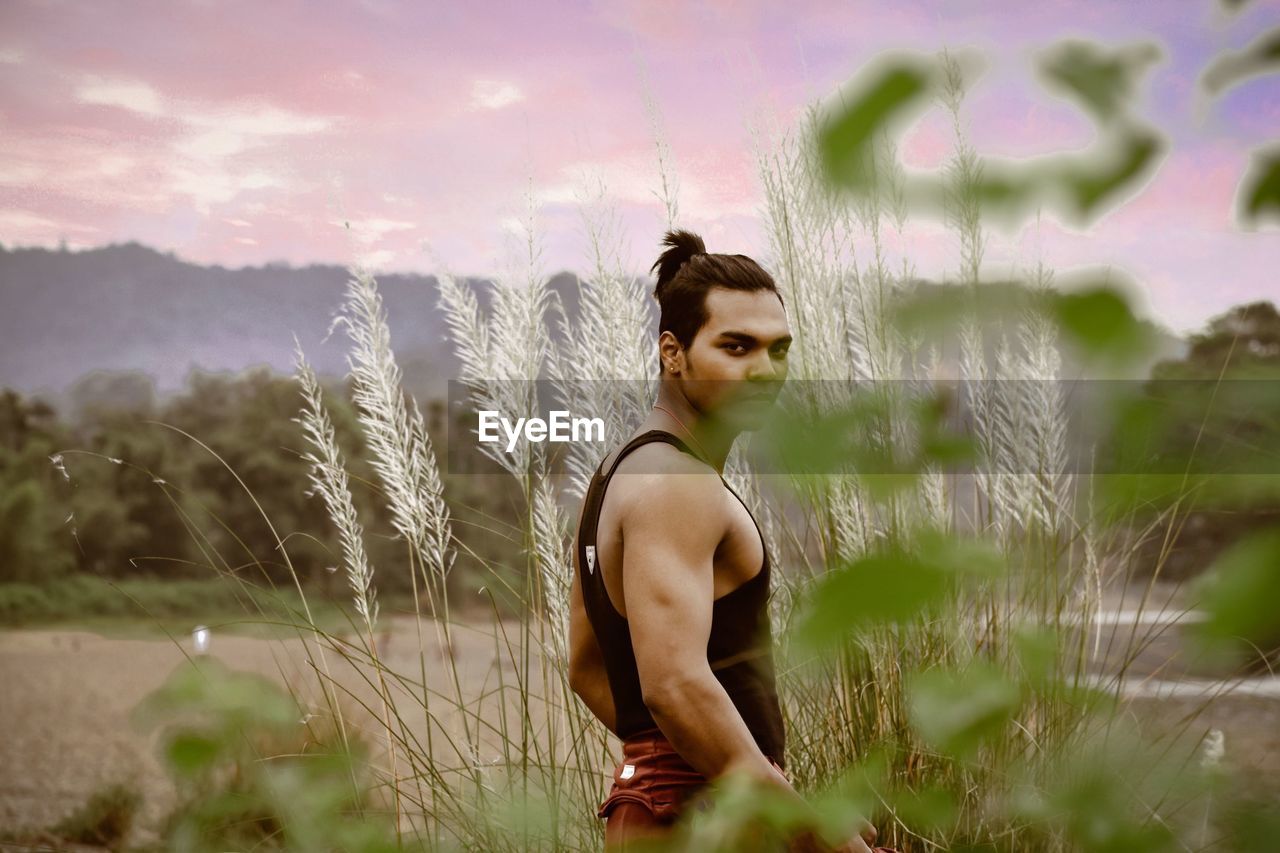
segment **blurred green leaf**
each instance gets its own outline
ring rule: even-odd
[[[1013,169],[1001,167],[996,161],[984,161],[981,175],[972,189],[984,215],[999,214],[1002,218],[1017,221],[1026,216],[1042,204],[1044,173],[1043,168],[1026,169],[1020,164]]]
[[[1249,224],[1255,224],[1265,219],[1272,219],[1280,221],[1280,148],[1275,148],[1268,151],[1255,153],[1249,170],[1242,182],[1240,219]]]
[[[1106,471],[1129,474],[1151,472],[1172,473],[1166,465],[1156,469],[1154,465],[1163,449],[1168,449],[1160,440],[1169,430],[1178,428],[1179,424],[1168,417],[1167,405],[1155,395],[1138,393],[1136,386],[1130,394],[1116,395],[1107,401],[1106,413],[1110,420],[1103,459]]]
[[[954,796],[945,789],[930,786],[917,790],[908,790],[900,792],[893,799],[894,807],[898,817],[915,831],[936,832],[947,830],[955,824],[959,814],[959,806]]]
[[[358,770],[350,754],[343,752],[319,752],[297,757],[296,761],[267,763],[262,769],[262,797],[282,819],[289,849],[302,850],[332,850],[369,851],[395,849],[386,827],[352,814],[360,806],[350,783]]]
[[[1040,688],[1050,684],[1056,675],[1059,649],[1059,637],[1052,629],[1040,627],[1025,627],[1015,632],[1013,645],[1025,682],[1034,688]]]
[[[1016,283],[1000,281],[990,281],[972,285],[947,285],[925,288],[917,288],[891,297],[888,309],[889,322],[906,334],[927,335],[954,329],[961,318],[981,319],[988,322],[995,320],[1009,320],[1019,318],[1026,307],[1029,299],[1025,286]]]
[[[873,501],[884,502],[911,489],[918,483],[920,476],[918,472],[907,472],[896,474],[875,474],[859,475],[858,480]]]
[[[811,650],[822,650],[837,642],[851,631],[872,625],[904,623],[917,618],[944,600],[954,584],[975,578],[991,578],[1003,570],[1003,559],[990,543],[954,538],[922,530],[916,537],[917,546],[911,551],[892,547],[832,569],[815,584],[798,627],[797,640]]]
[[[917,398],[912,402],[912,412],[919,434],[919,457],[911,466],[918,471],[928,464],[946,466],[972,462],[979,457],[977,441],[973,435],[954,431],[947,425],[947,419],[956,405],[955,392],[946,386],[937,386],[930,395]]]
[[[960,537],[922,529],[916,535],[916,548],[920,558],[940,567],[951,576],[965,580],[990,580],[1003,575],[1006,569],[1005,558],[995,544],[986,540]]]
[[[837,641],[852,629],[875,624],[903,622],[914,618],[945,595],[949,578],[942,568],[900,552],[865,557],[830,572],[817,583],[812,592],[812,605],[800,624],[798,639],[815,649]]]
[[[216,658],[204,656],[192,659],[178,666],[161,686],[145,697],[133,711],[135,724],[145,725],[174,715],[191,714],[217,720],[229,726],[259,725],[273,727],[287,727],[295,725],[300,713],[296,702],[275,683],[256,673],[233,671]]]
[[[1154,130],[1127,128],[1123,131],[1102,143],[1099,150],[1085,159],[1066,160],[1054,177],[1066,192],[1071,208],[1071,213],[1080,221],[1090,221],[1108,203],[1150,171],[1159,155],[1165,151],[1165,143]]]
[[[1076,762],[1071,773],[1062,774],[1049,799],[1050,808],[1064,820],[1070,835],[1080,849],[1102,853],[1129,853],[1140,850],[1148,853],[1185,848],[1176,844],[1172,829],[1145,809],[1135,813],[1133,792],[1124,779],[1125,767],[1094,759]]]
[[[969,436],[957,436],[941,434],[928,436],[922,448],[924,457],[931,462],[944,466],[970,462],[978,458],[978,447],[975,439]]]
[[[1280,70],[1280,27],[1264,33],[1240,51],[1226,51],[1219,55],[1202,73],[1199,80],[1200,84],[1209,95],[1216,96],[1225,90],[1250,78]]]
[[[862,192],[873,183],[874,158],[871,144],[877,133],[913,105],[923,103],[929,95],[936,73],[933,63],[904,55],[896,55],[866,74],[866,79],[849,101],[823,123],[817,138],[823,169],[834,184]]]
[[[917,290],[891,295],[887,310],[888,322],[905,334],[926,334],[949,328],[956,322],[956,318],[971,311],[971,304],[977,293],[977,288],[949,286],[928,290]]]
[[[837,815],[819,813],[810,804],[788,795],[775,786],[763,784],[741,773],[728,773],[712,781],[706,788],[708,810],[688,809],[678,831],[680,837],[676,845],[665,839],[656,839],[653,847],[645,845],[646,839],[636,839],[635,849],[639,851],[772,849],[783,835],[804,828],[819,831],[826,819],[848,821],[850,808],[845,803]]]
[[[194,732],[180,730],[170,739],[165,750],[165,755],[169,764],[178,775],[187,776],[196,776],[209,769],[222,755],[222,744],[218,739]]]
[[[1270,853],[1274,850],[1276,839],[1280,837],[1280,806],[1273,801],[1252,799],[1235,804],[1230,827],[1230,849],[1244,853]]]
[[[1124,111],[1135,92],[1139,79],[1149,66],[1161,58],[1162,52],[1157,45],[1149,42],[1116,47],[1110,47],[1078,39],[1067,39],[1046,50],[1040,57],[1040,72],[1048,84],[1077,99],[1096,118],[1105,124]]]
[[[1054,293],[1051,298],[1052,313],[1065,337],[1079,347],[1086,356],[1119,361],[1134,358],[1149,351],[1151,344],[1150,332],[1135,316],[1125,298],[1116,289],[1101,285],[1066,293]]]
[[[873,498],[882,498],[914,486],[927,464],[951,465],[977,458],[976,444],[971,436],[952,431],[946,421],[953,407],[945,385],[931,394],[895,400],[896,390],[885,385],[854,394],[844,405],[818,414],[799,413],[792,407],[781,408],[762,431],[755,447],[759,447],[773,469],[796,475],[839,473],[854,475]],[[893,426],[899,427],[892,443],[883,437],[894,433]]]
[[[997,668],[989,664],[975,663],[963,672],[933,670],[916,674],[908,685],[911,721],[924,740],[944,752],[959,758],[967,758],[974,753],[983,740],[1000,733],[1020,704],[1021,698],[1019,687]]]
[[[367,801],[370,791],[363,783],[365,746],[358,740],[316,740],[313,732],[298,725],[298,705],[278,684],[254,673],[230,670],[217,658],[201,657],[180,665],[159,688],[147,695],[135,710],[134,723],[167,724],[164,740],[165,760],[178,786],[179,801],[164,829],[164,849],[216,852],[231,849],[341,850],[378,852],[395,850],[394,829]]]
[[[1280,599],[1280,529],[1273,528],[1251,535],[1232,546],[1215,561],[1208,573],[1198,581],[1197,588],[1206,620],[1198,625],[1194,633],[1211,651],[1241,642],[1265,652],[1280,648],[1280,611],[1276,608]]]
[[[886,462],[878,457],[868,445],[867,438],[889,423],[890,411],[888,399],[883,395],[863,393],[857,395],[843,407],[815,415],[798,412],[790,408],[781,409],[762,432],[762,443],[777,470],[801,474],[816,474],[844,470],[861,465],[862,470],[887,471]]]
[[[491,800],[487,806],[485,819],[503,836],[510,838],[526,838],[532,841],[540,840],[549,845],[554,838],[557,813],[552,797],[543,788],[543,781],[535,777],[524,777],[517,768],[512,768],[511,772],[501,778],[496,786],[500,796]]]

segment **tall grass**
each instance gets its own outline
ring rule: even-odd
[[[867,444],[891,454],[920,440],[907,413],[951,364],[959,378],[975,381],[979,465],[969,485],[931,464],[904,488],[881,489],[857,470],[778,478],[786,488],[770,489],[736,448],[726,474],[757,515],[778,572],[772,605],[792,776],[804,791],[829,785],[860,765],[884,765],[876,793],[885,840],[912,851],[999,839],[1009,848],[1068,849],[1065,832],[1036,826],[1004,807],[1016,791],[1096,748],[1099,725],[1110,732],[1119,717],[1084,699],[1098,647],[1092,624],[1102,590],[1100,540],[1067,472],[1060,362],[1053,323],[1030,307],[1008,339],[990,343],[976,324],[965,325],[954,360],[894,325],[891,305],[915,284],[900,172],[887,138],[874,148],[876,184],[862,203],[850,207],[822,181],[815,155],[816,107],[781,140],[755,135],[773,270],[797,340],[792,371],[797,407],[818,414],[849,404],[856,389],[882,401],[866,432]],[[590,443],[569,445],[565,481],[556,478],[544,443],[523,442],[512,455],[485,444],[521,503],[526,562],[515,596],[525,605],[522,618],[482,624],[456,620],[444,589],[458,547],[434,449],[415,401],[404,394],[375,277],[353,268],[340,319],[351,341],[350,372],[361,426],[405,555],[404,564],[371,567],[317,379],[299,348],[296,364],[303,400],[299,421],[313,449],[311,482],[338,532],[358,623],[355,643],[320,630],[306,613],[302,627],[352,667],[336,676],[322,661],[312,667],[331,693],[344,692],[368,713],[347,725],[373,731],[384,749],[374,764],[403,840],[442,849],[598,849],[603,836],[594,812],[606,789],[617,745],[569,688],[566,667],[572,532],[562,501],[580,499],[602,451]],[[496,278],[488,313],[467,284],[440,270],[440,302],[462,370],[459,378],[473,404],[518,417],[538,414],[533,380],[551,378],[565,403],[604,416],[611,443],[626,438],[653,402],[656,361],[640,283],[630,275],[613,211],[602,186],[582,205],[590,273],[580,282],[580,314],[570,319],[546,284],[534,206],[529,202],[521,267]],[[892,548],[912,553],[937,534],[990,542],[1010,571],[953,590],[947,604],[915,619],[872,626],[841,639],[834,654],[815,656],[793,639],[814,586],[834,567]],[[1042,668],[1057,673],[1017,709],[1002,737],[982,742],[976,758],[961,761],[919,734],[918,696],[947,688],[929,672],[972,674],[977,689],[990,672],[1031,677]],[[962,127],[962,77],[951,63],[944,101],[955,122],[948,216],[958,240],[956,283],[975,291],[982,286],[986,241],[975,195],[981,167]],[[389,617],[377,607],[377,578],[407,570],[415,592],[410,655],[385,652]],[[917,819],[891,795],[923,796],[940,791],[956,806],[956,817],[935,826]],[[668,150],[660,140],[661,197],[670,218],[678,208]],[[1035,287],[1049,288],[1053,273],[1040,263],[1030,275]],[[505,567],[491,566],[494,584],[507,584]]]

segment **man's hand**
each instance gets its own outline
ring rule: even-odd
[[[878,836],[878,832],[868,820],[861,819],[856,835],[834,848],[820,839],[813,831],[807,830],[798,834],[789,841],[787,848],[788,853],[870,853],[881,848],[872,847]],[[794,800],[806,809],[811,808],[794,789],[785,773],[777,764],[770,761],[772,774],[762,778],[764,782],[784,792],[784,796]]]
[[[878,833],[874,826],[867,819],[862,819],[858,831],[858,836],[846,843],[846,848],[840,848],[841,852],[845,849],[860,851],[864,849],[870,849],[877,839]]]
[[[835,848],[825,843],[811,831],[805,831],[791,840],[787,847],[787,853],[872,853],[873,848],[869,845],[875,841],[875,831],[872,827],[869,839],[866,834],[857,835]]]
[[[868,821],[863,820],[862,825],[859,829],[859,834],[835,849],[835,853],[871,853],[869,851],[881,849],[872,847],[878,836],[876,829]]]
[[[834,847],[823,841],[811,830],[802,831],[789,840],[787,846],[788,853],[872,853],[874,843],[878,835],[877,831],[869,821],[861,819],[856,835],[838,846]],[[786,797],[793,800],[807,810],[812,809],[795,790],[783,772],[777,765],[772,764],[773,777],[767,779],[767,783],[783,792]]]

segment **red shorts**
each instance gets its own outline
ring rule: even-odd
[[[681,757],[660,730],[655,728],[638,733],[623,740],[623,758],[613,773],[613,784],[608,796],[598,809],[598,816],[605,819],[605,848],[612,851],[632,849],[640,849],[643,845],[666,837],[686,807],[701,807],[700,803],[689,802],[709,781]]]

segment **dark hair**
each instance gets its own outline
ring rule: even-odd
[[[709,254],[701,237],[689,231],[676,229],[665,233],[662,243],[668,247],[650,269],[659,271],[654,295],[660,306],[659,333],[669,330],[686,350],[690,346],[697,332],[708,320],[705,304],[706,293],[714,286],[743,291],[767,290],[782,298],[772,277],[751,258],[741,254]]]

